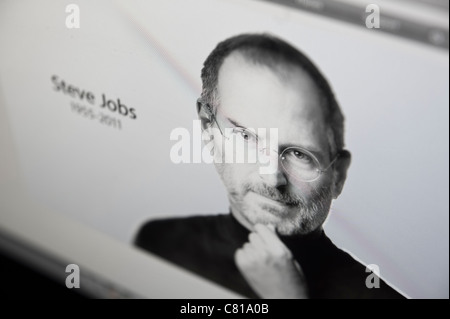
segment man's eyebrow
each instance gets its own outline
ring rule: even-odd
[[[237,121],[230,118],[227,118],[227,120],[235,126],[244,128],[248,128],[247,127],[237,122]]]

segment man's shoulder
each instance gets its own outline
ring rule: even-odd
[[[404,297],[383,280],[374,273],[366,266],[349,253],[333,244],[328,238],[330,250],[332,256],[332,260],[328,274],[330,280],[333,284],[332,287],[328,287],[327,291],[328,297],[338,298],[377,299],[403,299]]]
[[[244,237],[247,238],[248,234],[237,223],[229,214],[223,214],[200,216],[181,217],[151,220],[143,224],[140,228],[135,239],[135,245],[181,267],[246,296],[256,297],[240,274],[234,262],[234,254]]]
[[[142,235],[144,233],[160,233],[169,228],[173,229],[175,227],[179,227],[181,231],[188,229],[187,226],[193,226],[202,224],[206,221],[211,220],[211,217],[217,217],[212,215],[204,216],[197,216],[191,216],[173,217],[152,219],[145,221],[141,226],[138,231],[138,235]]]
[[[214,233],[214,231],[221,219],[225,215],[220,214],[216,215],[209,215],[205,216],[201,215],[182,217],[175,217],[159,219],[155,219],[147,221],[139,228],[134,239],[134,244],[139,247],[154,252],[158,252],[159,250],[176,249],[180,252],[180,248],[194,245],[196,241],[202,240]]]

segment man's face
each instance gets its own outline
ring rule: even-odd
[[[331,160],[326,125],[323,114],[319,92],[314,83],[301,69],[290,68],[281,68],[276,71],[268,67],[249,62],[239,53],[234,53],[225,59],[219,73],[218,90],[220,98],[220,105],[217,111],[217,117],[227,122],[234,122],[245,128],[262,129],[278,128],[278,153],[287,147],[301,147],[312,152],[317,157],[322,168],[327,167]],[[215,147],[215,156],[222,158],[222,163],[216,163],[216,167],[227,189],[232,213],[243,225],[250,229],[257,223],[275,226],[279,233],[284,235],[307,234],[319,228],[327,217],[332,202],[334,177],[333,169],[329,169],[313,182],[303,182],[286,173],[280,164],[274,174],[260,174],[260,163],[225,163],[226,149],[222,151],[219,147]],[[219,144],[222,138],[215,130],[214,139]]]

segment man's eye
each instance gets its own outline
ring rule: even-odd
[[[247,130],[242,128],[236,128],[233,130],[237,137],[240,138],[244,139],[247,142],[256,142],[257,138],[256,136]]]
[[[250,138],[249,134],[248,134],[245,132],[240,132],[241,136],[246,140],[248,140]]]
[[[308,163],[312,161],[309,155],[306,154],[298,150],[294,150],[293,153],[293,154],[295,157],[295,158],[304,162],[308,162]]]

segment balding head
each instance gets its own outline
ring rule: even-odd
[[[218,44],[205,61],[201,74],[203,88],[201,97],[204,102],[210,104],[215,110],[220,104],[220,95],[218,89],[219,72],[226,58],[233,53],[239,53],[249,62],[257,65],[269,67],[277,74],[282,77],[293,73],[285,72],[296,68],[302,70],[314,82],[322,100],[321,105],[327,127],[330,143],[330,149],[332,153],[336,153],[344,148],[344,119],[339,106],[329,85],[326,79],[314,64],[301,52],[286,42],[273,36],[265,34],[243,34],[228,39]]]

